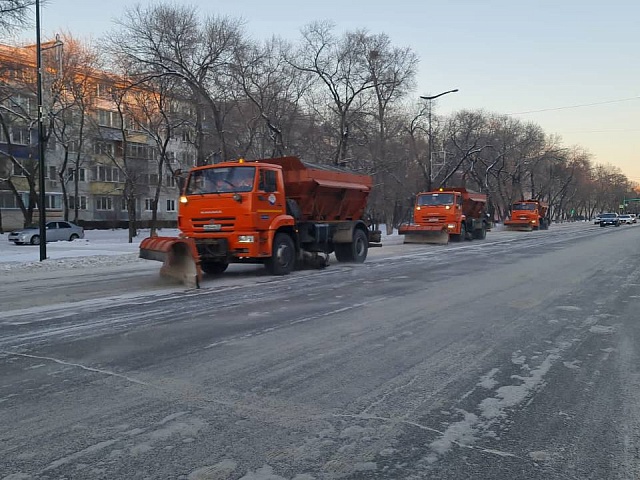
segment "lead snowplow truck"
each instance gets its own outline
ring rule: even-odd
[[[472,192],[463,187],[453,187],[451,188],[441,188],[436,191],[422,192],[416,195],[413,213],[413,222],[399,226],[398,234],[404,235],[404,243],[418,243],[447,244],[450,240],[457,241],[468,239],[485,239],[489,224],[485,209],[487,201],[486,194]]]
[[[510,218],[504,222],[505,229],[513,231],[530,231],[539,229],[544,230],[548,229],[550,221],[547,217],[548,207],[546,203],[536,200],[520,200],[512,204]]]
[[[203,274],[221,275],[231,263],[264,264],[269,274],[287,275],[296,267],[307,265],[319,268],[326,266],[331,252],[341,262],[364,263],[370,246],[380,246],[381,232],[370,229],[363,219],[364,213],[373,178],[336,167],[310,164],[291,156],[253,161],[240,160],[193,168],[187,175],[179,201],[178,218],[179,237],[148,237],[140,243],[140,258],[162,261],[161,275],[175,278],[186,285],[198,287]]]

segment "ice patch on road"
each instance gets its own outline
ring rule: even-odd
[[[594,325],[588,330],[592,333],[599,334],[611,334],[615,332],[615,328],[614,326]]]
[[[187,480],[227,480],[232,478],[232,475],[237,468],[238,464],[234,460],[226,459],[212,466],[205,466],[193,471],[187,476]]]
[[[477,385],[483,388],[490,390],[494,388],[498,383],[493,377],[499,372],[499,369],[495,368],[490,370],[487,374],[481,377]]]
[[[265,465],[256,471],[248,473],[244,476],[238,480],[289,480],[284,477],[277,475],[273,474],[273,469],[270,465]]]
[[[566,311],[580,311],[583,309],[581,308],[576,306],[572,306],[568,305],[569,306],[557,306],[556,308],[557,310]]]

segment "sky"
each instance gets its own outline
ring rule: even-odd
[[[199,2],[192,0],[169,0],[173,4],[196,5],[203,15],[224,15],[243,19],[248,33],[257,41],[276,35],[295,40],[303,26],[314,21],[331,20],[336,26],[336,32],[360,29],[387,34],[395,46],[412,48],[420,58],[415,95],[433,95],[456,88],[459,92],[446,95],[434,101],[434,114],[447,115],[460,110],[484,110],[491,113],[509,114],[520,120],[539,124],[546,133],[559,135],[565,147],[578,146],[590,151],[595,163],[616,165],[633,181],[640,183],[640,2],[632,0],[427,0],[327,0],[312,2],[285,0],[226,0]],[[76,37],[97,40],[105,33],[117,27],[112,21],[123,16],[126,8],[136,4],[129,0],[111,0],[104,4],[88,0],[47,0],[41,11],[42,39],[53,38],[56,32],[66,31]],[[156,3],[143,0],[141,6]]]

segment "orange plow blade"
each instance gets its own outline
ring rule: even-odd
[[[154,260],[163,262],[160,272],[161,276],[173,278],[189,287],[198,288],[202,277],[202,271],[200,265],[199,257],[195,243],[193,239],[172,237],[159,237],[148,237],[141,242],[140,247],[139,257],[145,259]]]
[[[447,230],[440,226],[403,225],[399,228],[398,232],[400,235],[404,235],[404,243],[431,244],[448,244],[449,240],[449,234]]]
[[[533,229],[532,225],[530,223],[526,222],[519,222],[505,221],[504,224],[505,229],[509,231],[532,231]]]

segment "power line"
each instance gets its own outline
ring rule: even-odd
[[[640,99],[640,96],[634,96],[636,97],[631,97],[620,99],[593,103],[559,107],[528,111],[509,113],[506,115],[522,115],[526,114],[553,111],[563,110],[577,108],[593,106],[616,103]]]

